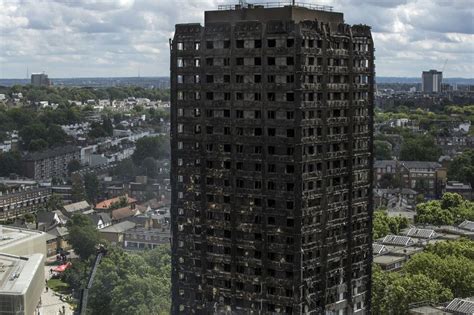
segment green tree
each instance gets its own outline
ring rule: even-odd
[[[23,127],[29,125],[33,122],[36,115],[30,110],[27,110],[18,108],[14,108],[7,111],[7,113],[8,117],[14,122],[15,128],[13,129],[19,130]]]
[[[115,209],[123,208],[124,207],[128,206],[128,198],[125,196],[121,196],[118,201],[112,203],[109,208],[110,210]]]
[[[88,136],[92,138],[96,138],[107,137],[108,135],[107,131],[103,128],[102,124],[95,122],[94,121],[91,125],[91,128],[88,134]]]
[[[146,314],[153,314],[162,315],[169,314],[170,304],[170,286],[171,262],[169,246],[159,246],[158,248],[142,253],[127,253],[119,248],[111,248],[100,264],[94,283],[89,293],[89,300],[88,309],[93,315],[106,314],[129,314],[133,315]]]
[[[30,151],[42,151],[47,149],[48,147],[48,143],[46,140],[42,139],[34,139],[29,142],[28,149]]]
[[[121,161],[120,161],[114,169],[113,173],[117,176],[122,177],[120,178],[134,177],[137,173],[136,166],[132,159],[125,159]]]
[[[375,314],[387,315],[391,314],[398,315],[407,314],[410,303],[430,301],[428,302],[436,303],[449,301],[453,296],[449,289],[445,288],[436,280],[423,274],[396,273],[384,272],[376,264],[373,268],[372,283],[372,313]]]
[[[66,144],[68,137],[66,133],[64,131],[59,125],[53,124],[48,127],[47,136],[47,142],[48,142],[50,146],[57,146]]]
[[[36,124],[25,125],[19,132],[19,136],[20,136],[22,140],[22,144],[23,148],[28,148],[29,150],[31,141],[37,139],[41,139],[46,142],[47,134],[47,129],[44,124],[38,123],[34,123]]]
[[[71,177],[72,185],[72,193],[71,191],[73,203],[74,202],[78,202],[87,199],[85,198],[85,194],[84,183],[82,178],[80,174],[75,174]]]
[[[96,246],[99,242],[99,234],[91,219],[85,215],[81,214],[74,214],[68,222],[67,226],[69,233],[69,237],[68,242],[70,243],[76,254],[78,254],[82,260],[88,259],[88,258],[96,253]]]
[[[16,174],[20,174],[21,172],[21,157],[19,153],[20,152],[13,151],[9,151],[11,152],[0,153],[0,176],[8,176],[13,173]]]
[[[65,270],[61,277],[62,281],[63,281],[69,285],[69,287],[77,292],[79,292],[86,284],[90,270],[90,261],[85,261],[75,260],[71,267]]]
[[[46,209],[50,211],[58,210],[62,208],[64,203],[63,204],[63,200],[61,196],[53,193],[49,199],[48,200],[46,205]]]
[[[375,158],[378,160],[389,160],[392,158],[391,155],[391,145],[386,141],[375,140],[374,143],[375,154]]]
[[[400,160],[409,161],[438,161],[439,157],[440,157],[442,152],[440,148],[436,145],[433,137],[428,135],[409,135],[411,136],[404,137],[404,141],[401,148],[400,155]]]
[[[81,169],[81,165],[80,161],[74,159],[70,161],[67,166],[68,172],[69,175],[76,171],[80,170]]]
[[[453,295],[457,297],[470,297],[474,291],[474,261],[466,257],[462,256],[447,255],[442,257],[432,252],[424,252],[414,256],[407,262],[403,268],[403,272],[414,275],[421,274],[431,278],[437,281],[452,292]]]
[[[169,158],[170,150],[169,137],[165,136],[154,136],[150,137],[146,137],[139,139],[136,143],[136,147],[135,151],[132,156],[133,161],[139,166],[145,158],[150,157],[154,158],[159,160]]]
[[[401,186],[400,180],[396,174],[387,173],[383,173],[378,183],[381,188],[397,188]]]
[[[437,242],[433,244],[429,244],[424,251],[438,255],[439,257],[456,256],[462,256],[474,261],[474,241],[463,238],[453,241]]]
[[[470,149],[465,151],[460,155],[456,156],[449,165],[448,170],[448,176],[450,180],[456,180],[465,183],[469,183],[474,188],[474,149]],[[474,130],[474,128],[470,129]]]
[[[441,202],[441,206],[444,210],[445,209],[453,208],[461,206],[463,204],[464,200],[462,196],[456,193],[444,193],[442,197]]]
[[[156,177],[155,176],[157,172],[157,164],[155,159],[151,157],[148,157],[143,160],[142,164],[143,170],[144,168],[145,175],[152,177]]]
[[[87,198],[88,201],[94,204],[96,203],[99,192],[99,181],[96,175],[91,173],[89,173],[84,176],[84,181],[85,191]]]
[[[23,217],[26,222],[30,223],[34,223],[35,221],[35,216],[33,214],[29,213],[28,213],[23,216]]]
[[[399,216],[397,217],[389,217],[386,212],[382,211],[375,211],[373,221],[373,238],[376,239],[381,238],[389,234],[398,234],[402,230],[408,227],[409,223],[408,218]]]
[[[112,122],[109,118],[105,117],[104,117],[102,121],[102,126],[103,130],[107,133],[108,136],[112,136],[113,134],[113,126]]]
[[[418,204],[416,207],[416,211],[415,222],[423,224],[446,225],[450,225],[454,224],[454,219],[453,215],[450,211],[441,208],[441,203],[437,199],[433,201],[429,201],[425,203]]]
[[[374,212],[373,223],[373,238],[376,239],[382,238],[390,233],[390,228],[388,222],[388,217],[386,213],[382,211],[376,211]]]
[[[474,220],[474,202],[464,200],[461,195],[454,193],[445,193],[441,200],[435,200],[419,204],[416,207],[415,223],[421,223],[439,225],[450,225],[459,223],[465,220]]]
[[[392,311],[391,314],[403,315],[408,313],[409,305],[416,302],[429,301],[432,303],[436,303],[445,302],[451,300],[453,297],[452,293],[441,285],[438,281],[434,280],[430,277],[422,274],[417,274],[415,275],[402,275],[396,278],[392,281],[387,289],[388,293],[388,302]]]

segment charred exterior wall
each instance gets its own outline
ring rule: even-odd
[[[370,304],[372,189],[372,150],[374,62],[372,37],[368,26],[350,26],[343,23],[317,21],[318,11],[314,11],[315,17],[312,21],[274,20],[240,20],[229,22],[214,22],[206,15],[206,25],[179,24],[171,44],[172,128],[172,284],[173,314],[277,314],[369,314]]]

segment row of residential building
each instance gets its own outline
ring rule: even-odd
[[[453,181],[448,181],[447,169],[441,164],[437,162],[417,161],[378,160],[374,162],[374,178],[376,187],[387,174],[397,182],[397,186],[390,190],[394,194],[398,190],[398,194],[402,194],[413,206],[414,204],[416,195],[423,194],[425,198],[432,199],[439,198],[444,192],[453,192],[458,193],[468,200],[473,200],[473,190],[469,183],[464,184]],[[377,198],[384,197],[379,194],[375,196],[377,205]],[[383,196],[386,191],[380,190]]]

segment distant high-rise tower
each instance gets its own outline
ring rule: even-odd
[[[432,70],[428,71],[423,71],[422,74],[422,90],[423,92],[434,93],[439,93],[443,90],[441,89],[442,85],[442,72],[435,70]]]
[[[51,85],[51,83],[49,79],[47,74],[43,73],[32,73],[31,76],[31,84],[34,86],[47,86]]]
[[[243,3],[235,6],[221,6],[218,11],[205,12],[205,24],[178,24],[171,44],[172,170],[172,314],[368,314],[370,306],[372,247],[371,231],[372,209],[374,55],[370,26],[345,24],[342,15],[328,7],[301,5],[262,6]]]

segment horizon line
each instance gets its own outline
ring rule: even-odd
[[[138,79],[155,78],[170,78],[170,76],[139,76],[141,77],[133,76],[93,76],[89,77],[49,77],[50,80],[73,79],[94,79],[101,78],[99,79],[116,78],[134,78]],[[416,79],[420,79],[421,81],[421,77],[409,76],[377,76],[377,75],[374,77],[387,78],[393,78]],[[474,80],[474,77],[443,77],[443,79],[457,79],[470,80]],[[1,78],[0,76],[0,80],[30,80],[30,78]]]

